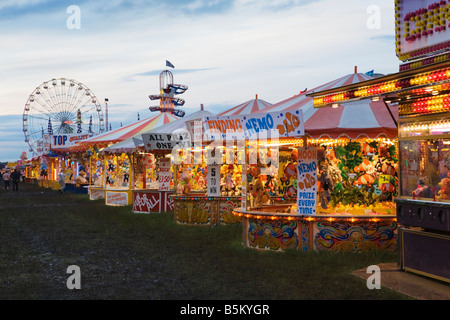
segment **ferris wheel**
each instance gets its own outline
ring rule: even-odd
[[[43,153],[49,145],[51,136],[61,134],[82,134],[86,133],[92,135],[98,134],[104,132],[104,118],[101,106],[92,91],[83,84],[72,79],[59,78],[61,79],[54,79],[44,82],[31,93],[25,105],[23,116],[23,130],[25,137],[25,141],[30,147],[30,152],[35,156]]]

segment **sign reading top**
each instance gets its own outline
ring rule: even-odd
[[[396,53],[400,60],[404,61],[416,59],[450,50],[450,2],[442,0],[440,1],[432,0],[395,0],[396,40]]]
[[[260,139],[265,135],[270,136],[271,130],[276,130],[278,137],[293,137],[304,136],[304,127],[303,114],[302,110],[292,110],[294,111],[249,114],[232,116],[207,116],[204,122],[204,128],[206,135],[206,139],[210,140],[214,140],[218,138],[223,139],[237,139],[241,138],[250,139]]]

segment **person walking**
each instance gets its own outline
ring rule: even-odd
[[[10,174],[9,170],[6,170],[4,174],[3,175],[4,184],[5,190],[8,190],[9,189],[10,181]]]
[[[63,171],[61,170],[58,175],[58,180],[60,187],[61,188],[57,191],[60,193],[63,193],[65,188],[65,175]]]
[[[12,181],[13,191],[18,191],[18,186],[21,175],[17,168],[15,168],[13,172],[11,174],[10,178]]]

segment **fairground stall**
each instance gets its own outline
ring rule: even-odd
[[[85,187],[89,185],[90,168],[88,158],[86,153],[70,153],[70,147],[81,141],[92,137],[92,134],[59,134],[51,132],[48,136],[49,142],[49,150],[44,152],[41,157],[41,179],[38,181],[41,186],[57,190],[61,187],[58,181],[58,175],[62,172],[65,178],[65,191],[76,193],[88,193]]]
[[[396,51],[401,62],[399,72],[375,79],[334,89],[314,93],[315,106],[319,108],[334,104],[345,105],[361,98],[376,100],[381,99],[387,104],[397,104],[399,112],[398,138],[399,142],[399,196],[395,198],[399,228],[399,249],[400,265],[402,269],[448,282],[450,282],[450,197],[449,150],[450,112],[450,32],[447,27],[449,21],[447,13],[450,7],[447,1],[403,1],[399,0],[395,2],[396,35]]]
[[[285,200],[280,202],[272,201],[255,205],[252,193],[247,199],[246,206],[235,210],[235,214],[243,218],[244,224],[244,245],[251,248],[267,250],[283,250],[290,249],[305,250],[361,251],[377,248],[395,251],[397,228],[393,198],[396,192],[396,170],[397,156],[396,141],[397,133],[395,113],[396,109],[388,108],[381,102],[363,101],[340,108],[315,109],[311,98],[307,94],[322,88],[330,88],[344,84],[372,79],[371,76],[355,72],[319,87],[299,94],[275,104],[264,112],[278,112],[286,116],[300,111],[303,116],[304,136],[281,137],[288,130],[280,126],[279,161],[278,172],[262,182],[262,188],[268,192],[275,190],[277,197]],[[246,168],[258,172],[254,165],[250,165]],[[258,146],[268,145],[263,141],[257,141]]]
[[[241,198],[242,165],[237,160],[240,156],[236,144],[232,142],[229,146],[225,144],[225,140],[213,141],[205,134],[205,124],[215,121],[216,116],[207,115],[199,119],[193,119],[185,124],[191,137],[191,145],[186,148],[180,148],[179,153],[174,153],[172,159],[176,173],[175,177],[176,195],[170,196],[174,201],[174,218],[175,222],[182,225],[197,226],[213,226],[217,224],[225,225],[239,223],[242,219],[232,214],[234,208],[240,206]],[[219,117],[231,116],[238,118],[240,114],[244,114],[262,110],[271,104],[255,96],[255,98],[238,105],[220,114]],[[213,158],[217,161],[207,162],[207,158]],[[226,159],[235,159],[229,161]]]
[[[148,213],[173,212],[174,206],[173,198],[168,196],[176,193],[176,178],[177,166],[172,164],[172,151],[177,145],[187,141],[191,141],[190,133],[187,129],[193,121],[201,121],[206,116],[213,114],[208,111],[204,110],[202,105],[201,110],[190,114],[182,118],[160,127],[151,130],[142,134],[142,143],[137,146],[141,149],[140,155],[136,162],[136,168],[140,168],[138,181],[141,183],[133,190],[133,212],[138,213]]]
[[[177,120],[177,117],[169,113],[159,113],[159,114],[120,128],[82,141],[71,147],[70,150],[71,154],[86,154],[89,164],[90,171],[88,191],[90,199],[92,200],[105,198],[106,205],[120,206],[132,204],[132,190],[134,186],[133,165],[133,152],[122,152],[121,146],[115,150],[111,150],[102,153],[103,149],[126,140],[133,144],[132,137],[139,137],[141,133],[171,122]]]

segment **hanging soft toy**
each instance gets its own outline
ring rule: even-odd
[[[284,182],[288,180],[292,177],[296,177],[297,175],[297,168],[296,164],[292,163],[288,163],[284,168],[283,173],[283,175],[280,180]]]
[[[255,182],[249,185],[249,191],[251,196],[252,206],[256,207],[260,207],[265,204],[267,204],[270,200],[270,196],[269,194],[264,187],[262,182],[259,178],[255,180]]]
[[[446,177],[441,180],[438,185],[441,187],[438,193],[439,194],[438,198],[441,199],[447,200],[450,199],[450,178],[448,177]]]
[[[225,180],[225,183],[224,187],[228,189],[232,189],[234,186],[232,175],[231,173],[228,173]]]
[[[366,142],[361,145],[361,151],[364,155],[373,154],[377,152],[376,143],[377,142],[373,143],[370,144]]]
[[[115,170],[115,166],[110,160],[108,163],[108,171],[114,171]]]

